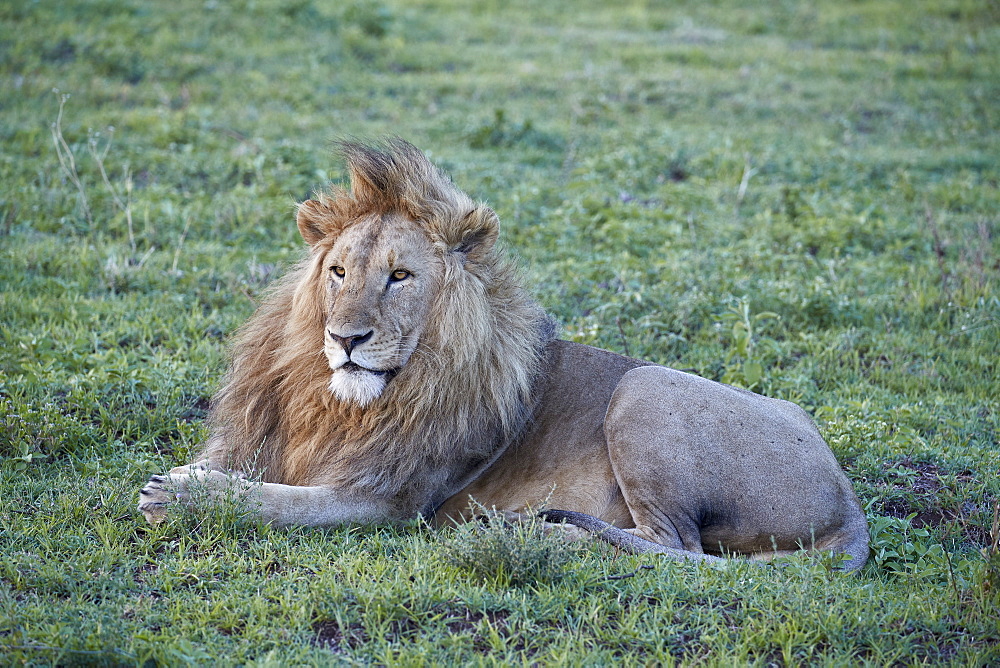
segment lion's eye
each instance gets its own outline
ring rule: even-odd
[[[398,282],[404,280],[410,276],[410,272],[403,270],[395,270],[390,276],[390,281],[394,282]]]
[[[330,271],[332,271],[336,276],[341,278],[344,277],[346,272],[342,266],[335,265],[330,267]]]

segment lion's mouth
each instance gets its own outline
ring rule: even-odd
[[[386,381],[398,373],[399,369],[393,369],[379,370],[366,368],[352,361],[348,361],[336,370],[340,371],[344,371],[348,373],[366,373],[378,376],[386,377]]]

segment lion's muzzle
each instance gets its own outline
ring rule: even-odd
[[[374,330],[369,330],[366,334],[342,336],[336,334],[329,330],[326,332],[332,340],[342,346],[344,350],[349,357],[355,347],[370,340],[374,334]]]

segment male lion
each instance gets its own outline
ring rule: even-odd
[[[198,462],[152,478],[141,491],[139,508],[150,522],[162,520],[168,503],[188,500],[196,482],[212,497],[234,493],[273,525],[335,525],[395,521],[422,515],[439,523],[471,519],[470,501],[513,514],[548,504],[547,519],[574,523],[629,549],[660,552],[688,559],[714,559],[723,554],[765,558],[801,549],[823,549],[845,554],[845,569],[860,569],[869,554],[866,519],[847,479],[807,414],[795,405],[591,347],[555,339],[552,322],[522,287],[511,264],[496,247],[499,223],[494,211],[464,194],[415,147],[397,138],[375,147],[344,142],[351,189],[334,188],[298,206],[297,226],[310,248],[308,256],[282,280],[237,336],[230,368],[212,407],[210,436]]]

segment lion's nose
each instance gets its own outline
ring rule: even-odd
[[[369,340],[373,335],[373,330],[361,335],[339,336],[332,332],[328,332],[333,339],[341,345],[349,356],[355,347]]]

